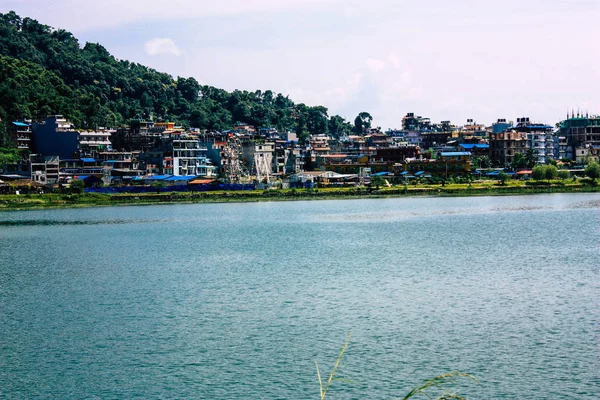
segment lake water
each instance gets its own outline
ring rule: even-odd
[[[401,397],[424,380],[452,370],[473,374],[481,384],[459,381],[460,392],[472,399],[596,399],[600,397],[600,194],[558,194],[510,197],[432,198],[180,205],[56,210],[0,213],[0,398],[79,398],[318,399],[319,395],[315,359],[324,373],[330,370],[350,330],[353,336],[338,373],[351,382],[334,381],[327,399],[391,399]]]

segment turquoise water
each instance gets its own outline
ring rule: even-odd
[[[300,399],[319,398],[314,361],[329,371],[350,330],[353,335],[338,374],[353,381],[333,383],[328,399],[389,399],[401,397],[425,379],[453,370],[475,374],[481,384],[462,382],[462,393],[473,399],[589,399],[600,398],[600,194],[559,194],[513,197],[431,198],[185,205],[82,209],[0,213],[0,398],[101,398]]]

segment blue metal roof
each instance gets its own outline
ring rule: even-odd
[[[487,149],[489,148],[489,144],[461,144],[460,146],[465,149]]]
[[[165,180],[173,175],[153,175],[155,176],[150,176],[145,178],[145,180]]]
[[[533,129],[553,129],[553,127],[552,126],[544,125],[527,125],[526,128]]]
[[[90,176],[86,175],[79,175],[78,177],[77,175],[75,179],[78,180],[84,180],[88,178]]]
[[[81,158],[81,161],[86,162],[95,162],[95,159],[93,158]]]
[[[403,176],[408,174],[410,172],[406,171],[404,171],[401,173],[399,174]]]
[[[472,154],[469,152],[441,152],[441,156],[444,157],[463,156],[469,156]]]
[[[196,178],[196,176],[172,176],[170,177],[165,179],[165,181],[188,181],[192,180]]]
[[[425,173],[425,171],[419,171],[415,173],[415,176],[419,176]]]
[[[22,122],[15,122],[17,121],[11,123],[17,126],[24,127],[29,127],[30,125],[31,124],[27,124]]]
[[[371,174],[371,176],[385,176],[389,175],[389,172],[378,172],[380,173]]]

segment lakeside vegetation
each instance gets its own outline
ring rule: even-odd
[[[478,384],[480,383],[473,375],[455,371],[439,375],[431,379],[426,380],[420,385],[415,387],[404,396],[401,400],[408,400],[412,398],[423,397],[438,400],[448,400],[452,399],[459,400],[466,400],[466,398],[451,390],[452,386],[457,386],[457,382],[458,378],[467,378]],[[323,381],[318,363],[315,359],[315,364],[320,392],[320,400],[324,400],[327,394],[331,384],[335,381],[340,381],[352,384],[354,382],[348,379],[335,377],[341,364],[341,360],[349,345],[352,334],[350,333],[345,342],[325,383]],[[433,392],[438,392],[433,398]]]
[[[600,187],[595,180],[587,179],[576,180],[520,181],[479,181],[470,183],[436,184],[420,184],[398,185],[387,187],[362,187],[299,189],[280,189],[276,190],[189,192],[107,194],[85,193],[12,194],[0,195],[0,210],[20,210],[50,208],[105,206],[157,204],[274,201],[346,199],[359,198],[376,198],[422,196],[472,196],[519,195],[549,193],[600,193]]]

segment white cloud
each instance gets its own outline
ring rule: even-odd
[[[145,43],[144,47],[147,54],[151,55],[172,54],[170,55],[180,56],[182,53],[171,39],[167,38],[153,38]]]

